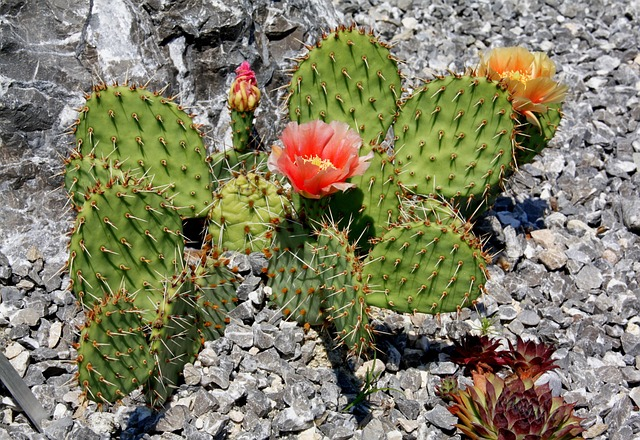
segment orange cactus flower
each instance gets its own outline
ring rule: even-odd
[[[350,177],[363,174],[369,166],[374,152],[360,158],[359,151],[362,144],[362,138],[344,122],[333,121],[328,124],[318,119],[307,123],[299,124],[295,122],[289,123],[282,133],[281,138],[284,148],[274,145],[268,161],[268,167],[273,172],[277,172],[287,177],[295,191],[307,198],[317,199],[355,186],[345,181]]]
[[[244,61],[236,70],[236,77],[231,86],[229,93],[228,103],[231,109],[241,112],[251,112],[255,110],[259,103],[261,94],[257,86],[257,82],[255,74],[252,70],[248,62]]]
[[[551,78],[556,72],[555,63],[543,52],[531,52],[521,47],[506,47],[494,49],[482,56],[477,71],[477,75],[486,76],[493,80],[504,80],[513,96],[513,106],[516,111],[524,115],[530,123],[540,126],[535,113],[546,113],[549,104],[562,102],[566,96],[567,86],[559,84]]]

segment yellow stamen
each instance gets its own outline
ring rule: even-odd
[[[307,157],[303,157],[302,160],[306,163],[311,163],[316,166],[321,170],[324,171],[328,169],[328,168],[337,169],[330,160],[326,159],[323,159],[316,155],[315,156]]]
[[[501,72],[500,75],[501,78],[506,78],[524,83],[525,83],[531,79],[531,75],[527,72],[519,70],[514,70],[516,71],[509,71]]]

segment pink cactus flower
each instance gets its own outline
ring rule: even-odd
[[[548,109],[548,104],[561,103],[566,96],[567,86],[559,84],[551,78],[556,72],[555,64],[544,52],[531,52],[521,47],[505,47],[493,49],[482,57],[477,71],[478,75],[487,76],[494,80],[504,80],[512,93],[514,109],[525,116],[530,123],[539,126],[539,122],[535,113],[546,113]]]
[[[281,138],[284,148],[273,146],[268,162],[268,166],[271,171],[280,173],[288,178],[295,191],[307,198],[316,199],[332,194],[338,191],[344,191],[356,185],[346,182],[349,177],[363,174],[370,165],[370,161],[373,157],[373,151],[364,157],[359,157],[359,150],[362,144],[362,138],[344,122],[333,121],[328,124],[318,119],[307,123],[299,124],[295,122],[289,123],[282,133]]]
[[[245,60],[236,70],[236,77],[230,88],[228,102],[230,109],[241,112],[250,112],[255,110],[259,103],[261,94],[257,86],[257,82],[255,72],[251,70],[250,64]]]

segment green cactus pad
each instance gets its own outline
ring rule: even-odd
[[[265,252],[269,260],[267,271],[268,279],[268,286],[272,291],[269,300],[278,307],[286,318],[297,320],[300,324],[318,325],[324,322],[322,306],[325,296],[324,282],[322,277],[326,274],[327,266],[325,262],[318,261],[319,257],[314,251],[315,240],[308,229],[299,223],[288,219],[277,226],[272,247]]]
[[[365,298],[368,305],[386,308],[403,313],[420,312],[434,314],[456,311],[463,307],[471,306],[483,292],[487,274],[485,267],[489,258],[483,253],[480,241],[464,228],[461,232],[455,225],[446,225],[427,221],[406,223],[390,228],[372,250],[363,269],[363,280],[366,285],[367,294]]]
[[[375,145],[383,140],[396,115],[397,103],[401,94],[401,80],[396,61],[390,53],[387,45],[379,41],[372,33],[368,33],[361,29],[343,27],[326,35],[304,55],[295,69],[290,85],[288,103],[290,120],[301,123],[319,119],[329,122],[335,120],[346,122],[361,135],[365,144]]]
[[[91,188],[95,187],[98,182],[105,184],[108,182],[118,180],[123,182],[126,178],[121,168],[122,164],[109,158],[97,158],[93,152],[84,155],[77,151],[73,151],[65,161],[64,180],[65,188],[70,197],[72,202],[77,208],[81,207],[89,195]]]
[[[278,224],[290,210],[290,203],[283,190],[275,183],[257,174],[250,173],[238,175],[227,182],[216,192],[209,216],[210,221],[207,240],[220,249],[244,252],[248,253],[262,250],[270,245],[274,225]]]
[[[78,211],[70,239],[68,267],[72,281],[72,288],[79,300],[89,311],[106,296],[124,288],[134,296],[136,306],[143,310],[148,321],[153,319],[154,306],[162,297],[162,281],[172,276],[183,257],[182,223],[176,211],[157,190],[140,184],[134,178],[123,183],[109,182],[105,185],[98,185],[91,190],[88,198]]]
[[[516,135],[516,117],[507,92],[500,83],[488,81],[485,77],[451,76],[433,80],[420,89],[405,102],[394,128],[396,139],[395,145],[396,167],[401,169],[400,183],[410,194],[429,195],[439,195],[459,206],[467,218],[481,206],[485,210],[500,191],[504,179],[514,166],[513,152]]]
[[[544,148],[546,148],[549,142],[554,136],[560,124],[562,117],[561,104],[550,104],[547,113],[537,116],[540,124],[540,128],[530,123],[526,122],[517,139],[519,143],[515,151],[516,155],[516,162],[518,166],[532,162],[535,156],[541,153]]]
[[[124,397],[132,391],[147,382],[154,369],[154,360],[150,353],[145,333],[145,325],[142,318],[142,314],[125,292],[119,291],[99,302],[88,312],[86,323],[81,331],[77,359],[79,384],[88,398],[100,404],[114,402]]]
[[[81,108],[75,125],[76,149],[82,154],[92,153],[99,158],[107,157],[122,164],[122,170],[139,169],[139,175],[152,180],[153,184],[158,187],[167,186],[167,196],[179,210],[180,215],[186,218],[204,217],[211,202],[210,171],[202,138],[203,134],[182,107],[159,93],[152,93],[143,87],[100,84],[94,87],[93,93],[87,96],[86,104]]]
[[[330,261],[334,274],[326,273],[320,275],[325,289],[325,298],[322,304],[322,308],[325,320],[335,325],[336,339],[339,345],[344,344],[351,352],[360,354],[373,346],[373,336],[369,321],[369,307],[365,302],[365,296],[360,274],[361,268],[358,258],[355,253],[355,247],[350,242],[346,231],[339,230],[334,223],[325,222],[320,225],[316,233],[317,241],[314,252],[320,256],[319,261]]]
[[[381,147],[374,147],[374,156],[369,167],[362,176],[351,177],[350,182],[357,186],[344,192],[338,192],[332,196],[329,207],[333,218],[339,221],[340,225],[349,229],[349,236],[351,241],[357,244],[361,251],[366,251],[370,248],[369,240],[382,234],[385,226],[397,222],[401,212],[400,189],[397,184],[398,178],[397,170],[393,167],[393,157],[389,156]]]
[[[191,277],[194,288],[195,298],[203,335],[205,340],[214,340],[224,335],[224,330],[229,321],[228,313],[232,311],[238,303],[237,292],[239,280],[236,274],[227,267],[229,260],[223,257],[214,249],[191,269]]]
[[[182,374],[185,364],[193,361],[202,344],[199,328],[200,324],[193,295],[194,291],[193,286],[185,272],[164,283],[163,298],[155,312],[156,316],[151,326],[149,349],[154,360],[156,368],[146,385],[146,393],[148,402],[155,406],[162,404],[166,399],[177,387],[179,378]]]

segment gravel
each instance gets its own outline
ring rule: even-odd
[[[460,438],[453,426],[456,421],[433,391],[442,378],[459,370],[445,355],[453,339],[477,328],[482,315],[492,319],[491,333],[513,341],[516,335],[557,345],[555,357],[560,368],[547,378],[554,389],[576,404],[576,413],[584,419],[584,438],[621,440],[640,439],[640,204],[640,13],[637,2],[605,0],[570,2],[532,0],[528,2],[335,0],[334,5],[345,21],[371,27],[394,46],[394,53],[406,62],[401,68],[408,78],[420,78],[472,65],[479,52],[491,47],[521,44],[531,49],[548,51],[559,68],[559,78],[570,86],[563,123],[551,146],[531,163],[520,168],[494,206],[475,227],[492,235],[489,243],[496,255],[481,316],[476,310],[463,310],[459,316],[396,315],[382,311],[374,323],[388,332],[379,342],[381,349],[376,362],[350,358],[331,345],[329,336],[320,328],[307,331],[265,307],[259,272],[265,261],[255,257],[243,261],[248,273],[239,293],[245,301],[220,339],[206,344],[196,361],[184,367],[185,380],[160,414],[145,407],[141,395],[133,393],[122,405],[100,412],[93,403],[81,404],[74,376],[75,340],[83,318],[66,288],[70,279],[59,270],[65,251],[62,240],[57,254],[44,256],[36,245],[14,253],[11,259],[0,251],[0,347],[51,416],[44,424],[44,434],[38,434],[1,386],[0,438],[140,439],[441,439]],[[348,412],[341,411],[358,393],[358,381],[369,368],[379,377],[367,404]]]

